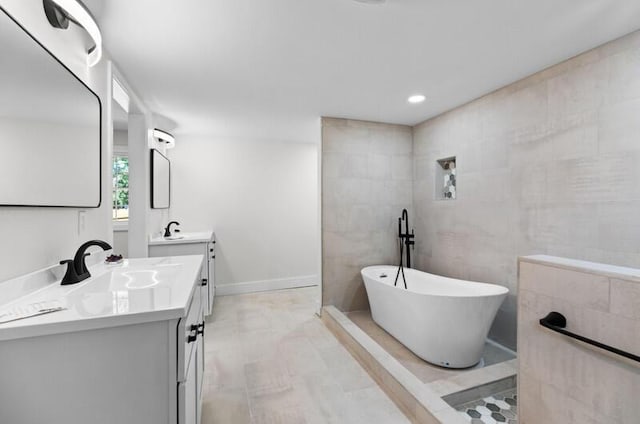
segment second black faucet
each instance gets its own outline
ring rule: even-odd
[[[163,236],[166,237],[171,237],[171,228],[172,224],[174,224],[178,226],[180,225],[180,223],[176,221],[172,221],[170,222],[169,222],[166,228]],[[181,231],[177,229],[174,231],[178,232]]]

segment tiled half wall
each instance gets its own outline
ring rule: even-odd
[[[639,419],[637,405],[640,394],[640,369],[638,363],[585,344],[541,326],[538,321],[552,311],[564,314],[567,322],[566,330],[640,356],[640,270],[544,256],[521,258],[519,265],[518,355],[519,424],[638,423]]]

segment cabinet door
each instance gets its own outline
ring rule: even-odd
[[[210,315],[211,311],[211,306],[209,294],[210,287],[212,283],[209,277],[209,271],[208,256],[209,258],[208,246],[206,243],[204,246],[204,255],[203,263],[201,271],[201,279],[202,283],[201,287],[201,291],[203,308],[205,316]]]
[[[205,354],[204,345],[204,335],[200,335],[198,342],[196,353],[196,409],[197,423],[201,423],[202,409],[202,393],[204,373],[204,368],[205,364],[204,359]],[[204,324],[204,315],[202,320]]]
[[[186,318],[180,320],[177,329],[180,341],[178,347],[178,373],[177,375],[178,381],[186,381],[188,369],[195,360],[194,353],[197,349],[198,340],[197,331],[202,321],[202,311],[203,305],[199,290],[197,290],[197,286],[190,303]],[[194,285],[199,284],[199,281],[195,281]]]
[[[208,245],[209,254],[208,257],[208,268],[209,290],[208,295],[209,303],[210,307],[209,314],[212,312],[214,303],[215,293],[215,243],[211,241]]]
[[[197,349],[194,349],[188,370],[184,382],[179,383],[179,409],[178,411],[179,417],[178,424],[199,424],[198,418],[199,398],[197,391],[197,369],[195,357],[197,353]]]

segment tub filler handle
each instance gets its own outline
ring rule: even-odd
[[[553,311],[539,321],[540,325],[551,330],[582,342],[599,348],[615,354],[619,355],[637,362],[640,362],[640,356],[636,355],[585,337],[571,332],[565,329],[567,323],[565,317],[561,313]]]

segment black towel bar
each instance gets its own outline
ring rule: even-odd
[[[616,354],[640,363],[640,356],[635,355],[593,340],[565,330],[566,324],[566,318],[561,313],[553,311],[539,321],[540,325],[544,327],[567,336]]]

